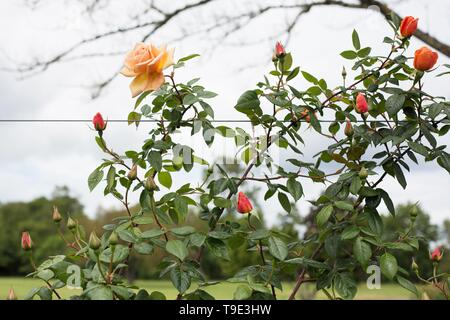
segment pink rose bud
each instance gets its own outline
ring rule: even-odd
[[[433,262],[437,262],[441,261],[441,260],[443,256],[443,252],[442,252],[440,247],[438,247],[431,253],[430,258]]]
[[[23,250],[27,251],[31,250],[33,245],[32,242],[29,232],[25,232],[27,231],[23,232],[22,233],[21,241],[21,245],[23,249]]]
[[[106,127],[107,123],[104,120],[101,114],[99,113],[97,113],[93,118],[92,122],[94,126],[95,130],[96,130],[99,132],[101,132],[106,129]]]
[[[344,131],[345,135],[348,137],[352,136],[354,133],[354,132],[353,128],[349,119],[346,120],[346,125]]]
[[[253,207],[250,201],[243,192],[239,192],[238,197],[237,207],[237,211],[242,214],[245,214],[251,212],[253,209]]]
[[[418,24],[418,18],[415,18],[411,16],[407,16],[401,21],[400,28],[400,33],[404,38],[409,37],[417,30]]]
[[[358,94],[356,100],[356,108],[358,113],[364,113],[368,112],[368,104],[364,95],[365,94],[359,93]]]
[[[275,54],[277,58],[279,58],[283,57],[286,53],[285,49],[282,44],[278,41],[276,44],[275,49]]]

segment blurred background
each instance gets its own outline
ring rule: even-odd
[[[226,125],[251,130],[249,124],[232,122],[243,118],[233,108],[241,92],[253,87],[271,67],[271,59],[274,43],[279,40],[292,52],[295,65],[327,81],[332,86],[340,85],[342,66],[350,70],[350,63],[338,55],[351,46],[351,31],[357,29],[363,46],[370,46],[374,54],[385,54],[390,47],[382,42],[384,37],[393,35],[385,19],[391,10],[402,17],[409,14],[420,18],[418,37],[413,37],[407,55],[412,56],[415,49],[425,44],[440,52],[439,64],[450,63],[450,2],[445,0],[423,1],[419,0],[267,1],[194,0],[190,1],[110,0],[2,0],[0,7],[0,182],[0,275],[9,276],[30,272],[19,247],[20,231],[30,230],[36,245],[37,259],[65,250],[50,219],[52,207],[56,203],[63,215],[70,214],[86,224],[87,229],[98,228],[113,217],[122,215],[121,204],[111,196],[103,197],[102,188],[89,192],[86,178],[104,156],[94,142],[94,134],[89,128],[90,120],[97,111],[109,119],[124,119],[134,105],[128,89],[129,79],[118,75],[125,54],[137,42],[165,43],[175,48],[175,59],[194,53],[202,54],[175,75],[179,82],[201,77],[200,84],[220,95],[211,100],[216,119],[229,120]],[[432,243],[448,245],[450,234],[450,178],[446,171],[433,162],[412,165],[412,172],[406,175],[408,185],[406,191],[393,179],[386,179],[384,186],[399,209],[397,219],[385,217],[386,228],[392,231],[392,236],[406,224],[411,204],[419,201],[421,214],[416,232]],[[302,181],[305,195],[287,215],[276,200],[263,201],[264,190],[252,185],[246,186],[267,226],[290,233],[294,237],[300,237],[312,227],[314,210],[308,201],[317,197],[325,186]],[[152,124],[144,122],[138,130],[124,122],[111,122],[106,133],[107,142],[119,153],[138,147]],[[155,278],[159,274],[156,265],[161,257],[157,254],[135,262],[136,267],[129,275],[135,278]],[[240,267],[208,258],[204,269],[211,278],[224,278],[233,275]],[[301,129],[302,138],[307,142],[303,149],[306,161],[327,144],[305,127]],[[435,78],[428,75],[424,91],[450,98],[448,77]],[[219,156],[234,156],[218,142],[210,149],[204,148],[204,157],[212,163]],[[185,181],[199,181],[204,173],[200,168],[173,180],[180,186]],[[429,269],[427,244],[424,240],[419,256],[419,265]],[[253,258],[242,247],[233,253],[244,266]],[[305,81],[299,77],[292,81],[296,87],[306,86]],[[193,211],[189,223],[203,225]],[[180,133],[179,142],[197,144]],[[404,255],[401,265],[409,265],[411,257]],[[239,165],[233,168],[238,173],[243,169]],[[441,143],[450,143],[448,136]],[[449,264],[448,254],[444,263]]]

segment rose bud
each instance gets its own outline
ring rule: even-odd
[[[100,134],[104,129],[105,131],[106,127],[107,124],[104,120],[101,114],[99,113],[97,113],[93,118],[92,122],[94,126],[95,130],[97,130]]]
[[[23,250],[28,251],[32,249],[33,243],[31,239],[29,232],[24,231],[26,232],[22,232],[21,243],[22,248]]]
[[[407,16],[401,21],[400,28],[400,33],[402,37],[409,37],[417,30],[418,22],[418,18],[415,18],[411,16]]]
[[[77,226],[77,224],[75,220],[73,220],[70,216],[67,221],[67,228],[70,230],[74,230]]]
[[[436,63],[438,59],[438,53],[431,50],[427,47],[423,47],[415,51],[414,60],[414,68],[420,71],[427,71],[433,68]]]
[[[351,137],[354,133],[354,132],[353,128],[349,119],[348,120],[347,118],[345,127],[344,132],[347,137]]]
[[[119,241],[117,233],[114,231],[113,231],[110,236],[109,239],[109,244],[112,245],[117,245]]]
[[[346,71],[345,67],[343,67],[342,72],[341,74],[344,79],[345,79],[347,75],[347,71]]]
[[[94,250],[95,250],[99,249],[101,245],[101,241],[96,234],[94,230],[90,235],[89,238],[89,247]]]
[[[158,191],[159,189],[159,188],[156,184],[154,180],[152,175],[150,174],[147,178],[144,183],[145,188],[150,191]]]
[[[443,251],[442,253],[440,247],[438,247],[430,254],[430,258],[433,262],[437,262],[441,261],[441,260],[443,256]]]
[[[17,297],[12,287],[9,289],[8,296],[7,295],[6,300],[17,300]]]
[[[415,205],[411,208],[410,215],[413,220],[416,219],[416,218],[418,214],[418,209],[416,205]]]
[[[137,165],[135,164],[133,164],[132,168],[130,170],[127,175],[128,179],[133,181],[134,180],[137,178]]]
[[[364,95],[365,94],[359,93],[358,94],[356,100],[356,108],[358,113],[362,113],[363,114],[367,112],[368,112],[368,104]]]
[[[253,209],[253,207],[250,201],[243,192],[239,192],[238,197],[237,207],[237,211],[242,214],[245,214],[251,212]]]
[[[55,206],[53,207],[52,218],[55,223],[59,223],[62,219],[62,217],[60,213],[59,212],[58,208]]]
[[[277,58],[281,58],[285,56],[286,54],[285,48],[284,48],[282,44],[278,41],[275,46],[275,55]]]
[[[412,260],[411,269],[415,272],[417,273],[419,271],[419,267],[414,259],[414,257]]]
[[[361,179],[366,179],[368,175],[368,172],[366,168],[364,167],[362,167],[359,172],[358,175]]]

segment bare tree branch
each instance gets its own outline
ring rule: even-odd
[[[245,28],[252,22],[258,19],[263,19],[269,12],[282,10],[288,13],[296,13],[288,18],[286,25],[281,31],[266,35],[267,40],[285,36],[286,42],[289,42],[301,17],[317,7],[332,6],[357,9],[368,9],[375,5],[385,18],[390,18],[391,14],[401,17],[389,7],[386,1],[372,0],[321,0],[319,1],[299,1],[288,4],[281,3],[275,4],[261,1],[247,7],[243,10],[235,10],[237,13],[220,10],[213,12],[212,20],[209,24],[202,21],[195,21],[195,28],[182,28],[180,34],[176,39],[183,40],[194,36],[214,34],[216,45],[210,47],[218,47],[229,38]],[[145,2],[145,9],[139,8],[138,13],[131,16],[130,24],[85,38],[75,43],[52,57],[45,59],[36,59],[29,64],[19,63],[20,67],[12,69],[16,72],[21,73],[23,77],[45,71],[51,66],[62,62],[106,56],[111,56],[116,53],[93,52],[73,55],[76,51],[89,44],[117,35],[143,31],[142,41],[144,42],[175,20],[181,19],[184,13],[195,10],[191,16],[200,15],[201,9],[212,3],[225,4],[224,0],[199,0],[168,11],[162,9],[152,0]],[[450,46],[437,38],[420,29],[415,32],[416,37],[443,54],[450,57]],[[111,0],[82,0],[82,4],[85,12],[92,18],[95,11],[103,8]],[[107,85],[113,81],[117,74],[117,72],[107,77],[104,81],[94,85],[93,97],[97,97]],[[25,0],[30,6],[37,7],[42,0]],[[13,70],[2,68],[11,72]]]

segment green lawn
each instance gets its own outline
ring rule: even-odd
[[[383,284],[380,290],[368,290],[365,285],[361,283],[356,299],[409,299],[413,298],[409,292],[397,285],[393,284]],[[13,287],[18,297],[23,298],[31,288],[43,285],[41,281],[34,279],[26,279],[18,277],[4,277],[0,279],[0,299],[4,299],[7,295],[10,287]],[[134,283],[139,287],[147,289],[149,292],[154,291],[160,291],[164,293],[168,299],[174,299],[177,293],[170,282],[165,280],[141,280]],[[237,284],[226,283],[222,283],[217,285],[211,286],[206,288],[207,291],[218,299],[232,299],[234,290]],[[301,292],[301,296],[309,299],[314,298],[312,286],[304,286]],[[285,283],[283,292],[278,292],[279,299],[286,299],[293,284]],[[80,291],[63,288],[57,291],[64,297],[68,297]],[[314,297],[317,299],[324,299],[325,297],[321,292]],[[192,285],[191,289],[196,288]]]

